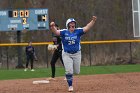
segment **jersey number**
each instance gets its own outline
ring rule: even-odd
[[[70,45],[75,44],[75,40],[71,40],[73,41],[68,41],[68,45]]]

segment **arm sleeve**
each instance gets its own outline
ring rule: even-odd
[[[60,35],[62,38],[65,34],[65,30],[60,30]]]
[[[83,28],[77,28],[78,30],[79,35],[81,36],[86,33],[83,31]]]

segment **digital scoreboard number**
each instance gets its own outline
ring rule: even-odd
[[[26,29],[27,30],[48,30],[49,28],[49,22],[48,13],[48,9],[43,9],[39,8],[41,9],[22,9],[6,10],[0,10],[0,31],[21,31]]]

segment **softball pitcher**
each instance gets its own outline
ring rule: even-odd
[[[51,27],[52,25],[52,30],[56,35],[60,35],[62,39],[62,48],[63,46],[62,56],[65,68],[65,73],[68,85],[69,86],[68,91],[71,92],[73,91],[73,84],[72,86],[73,80],[73,75],[74,73],[79,74],[80,72],[81,56],[81,47],[80,43],[81,39],[81,36],[90,30],[94,24],[97,18],[95,17],[97,16],[93,16],[92,19],[85,27],[81,28],[76,28],[77,23],[74,18],[69,18],[66,22],[66,28],[68,29],[57,30],[56,26],[55,28],[55,23],[53,22],[50,23]]]

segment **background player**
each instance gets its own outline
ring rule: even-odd
[[[97,16],[93,16],[92,19],[85,27],[81,28],[76,28],[77,23],[76,22],[73,18],[68,19],[66,22],[66,28],[68,29],[58,30],[57,30],[56,26],[55,28],[55,23],[53,22],[50,23],[51,27],[52,25],[52,30],[55,34],[59,36],[60,35],[62,39],[62,43],[63,47],[62,56],[65,68],[65,72],[67,80],[68,86],[69,86],[68,91],[73,91],[73,85],[72,87],[73,80],[73,76],[74,72],[77,74],[81,73],[80,72],[81,56],[81,48],[80,44],[81,36],[90,30],[94,24],[97,18],[95,17]]]
[[[61,63],[62,61],[63,66],[64,66],[62,58],[62,50],[61,37],[59,36],[57,36],[53,34],[53,41],[54,45],[58,46],[56,47],[58,48],[54,50],[53,55],[51,61],[51,69],[52,73],[51,78],[48,79],[50,80],[55,80],[55,65],[58,59],[60,58]],[[58,31],[59,29],[59,28],[57,24],[55,24],[55,26],[57,29]],[[50,25],[50,30],[52,28]]]
[[[25,50],[26,54],[26,61],[27,59],[26,64],[26,68],[23,70],[26,71],[28,70],[28,65],[30,61],[31,69],[31,71],[34,71],[33,66],[35,54],[34,47],[33,48],[31,40],[28,44],[28,45]]]

